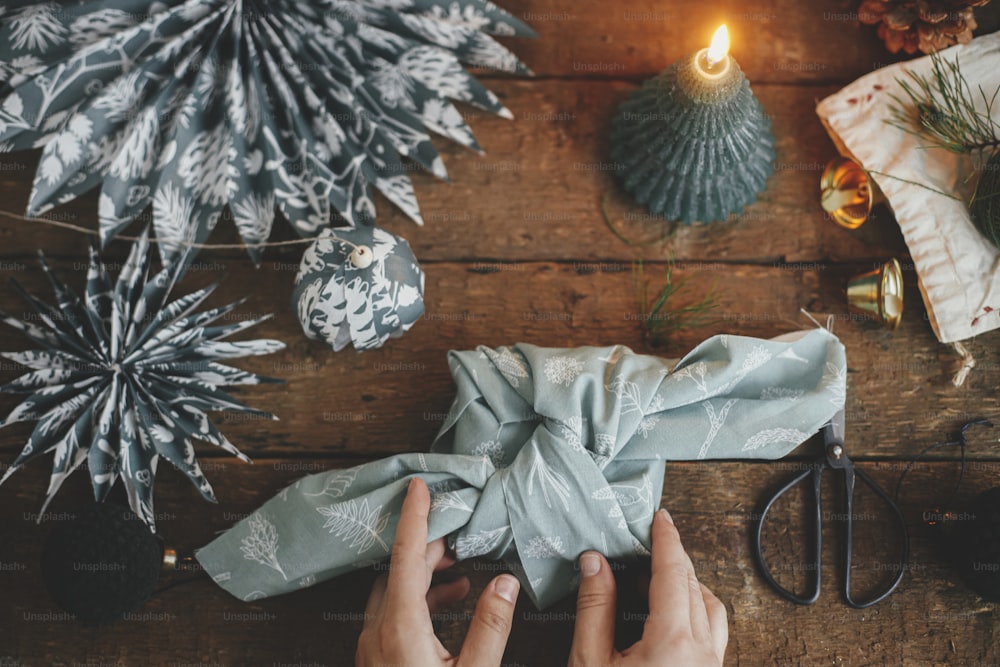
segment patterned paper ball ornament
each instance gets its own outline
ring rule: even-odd
[[[531,72],[491,35],[535,36],[528,26],[487,0],[286,0],[270,2],[231,0],[80,0],[72,2],[10,2],[0,9],[0,152],[44,147],[26,213],[36,215],[98,187],[100,233],[105,243],[151,206],[154,226],[165,258],[186,241],[204,242],[227,204],[246,244],[259,244],[269,236],[277,208],[301,235],[314,236],[335,211],[352,223],[374,216],[371,184],[418,223],[422,220],[402,156],[445,178],[447,172],[430,139],[429,131],[478,150],[474,135],[450,100],[459,100],[512,119],[497,97],[465,71],[462,64],[518,74]],[[260,248],[249,250],[256,261]]]
[[[363,225],[324,231],[303,255],[293,294],[293,303],[304,331],[309,338],[327,341],[337,352],[351,343],[358,350],[380,347],[387,339],[400,336],[409,329],[423,313],[424,275],[406,240],[374,226]]]

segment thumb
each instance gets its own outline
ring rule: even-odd
[[[577,602],[577,610],[570,662],[570,666],[598,664],[606,664],[611,658],[614,651],[614,639],[616,600],[616,583],[610,567],[604,557],[596,551],[589,551],[580,556],[581,579]]]
[[[492,579],[480,597],[458,660],[459,665],[471,667],[485,667],[491,665],[500,665],[510,632],[519,586],[518,580],[513,575],[505,574]]]

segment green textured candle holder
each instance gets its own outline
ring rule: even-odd
[[[651,212],[668,220],[688,223],[721,221],[756,200],[774,169],[774,138],[770,131],[770,122],[735,60],[729,57],[715,69],[705,66],[705,50],[680,60],[646,83],[622,104],[613,122],[611,156],[624,189]]]

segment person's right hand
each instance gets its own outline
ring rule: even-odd
[[[728,640],[728,626],[726,608],[711,591],[697,580],[693,566],[681,543],[678,532],[666,510],[655,512],[652,528],[652,569],[649,593],[649,612],[640,641],[619,653],[614,646],[616,587],[614,576],[605,558],[597,552],[589,551],[580,556],[581,577],[573,642],[568,667],[697,667],[722,665]]]

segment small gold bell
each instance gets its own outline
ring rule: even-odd
[[[890,329],[896,329],[901,319],[903,310],[903,286],[901,266],[897,259],[891,259],[878,269],[855,276],[847,284],[847,301],[850,306],[861,311],[874,314]]]
[[[868,176],[864,169],[856,162],[848,158],[838,157],[830,161],[821,176],[821,205],[837,224],[848,229],[857,229],[866,221],[874,205],[883,201],[884,197],[876,184]]]

